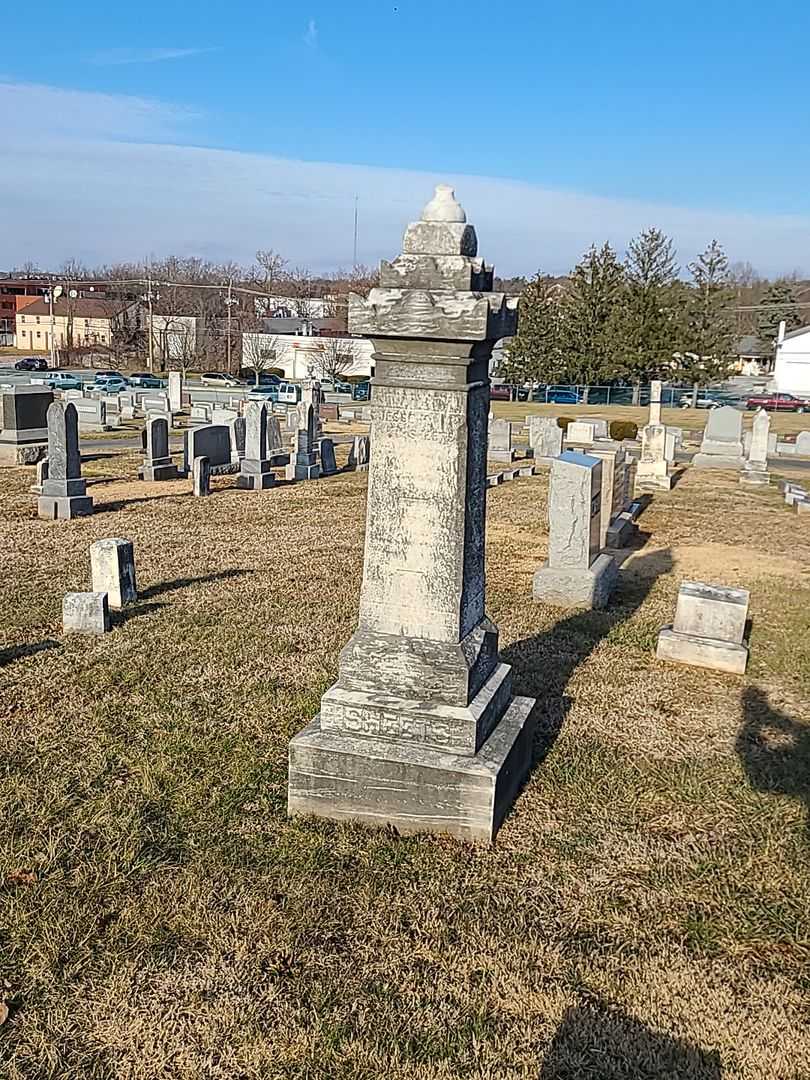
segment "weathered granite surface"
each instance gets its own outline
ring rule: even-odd
[[[742,674],[747,666],[748,649],[744,642],[750,596],[747,590],[704,583],[685,581],[680,585],[674,622],[661,630],[658,640],[657,658],[695,666]]]
[[[728,405],[710,411],[699,453],[693,457],[692,466],[699,468],[741,468],[744,464],[742,440],[742,413]]]
[[[95,634],[100,635],[110,631],[111,625],[108,598],[106,592],[77,592],[66,594],[63,599],[63,632],[68,633]]]
[[[491,270],[478,266],[475,233],[449,191],[439,189],[419,222],[407,229],[403,256],[384,268],[383,280],[399,284],[372,290],[367,300],[350,296],[350,331],[372,337],[376,364],[364,568],[357,630],[341,654],[337,682],[323,696],[320,715],[290,743],[289,811],[393,825],[401,831],[436,831],[468,839],[491,840],[529,767],[532,701],[512,697],[510,668],[498,660],[498,630],[486,615],[484,557],[489,357],[505,326],[516,327],[516,304],[500,295],[454,291],[460,264],[446,265],[445,258],[466,259],[468,274],[491,277]]]
[[[136,577],[133,542],[122,538],[108,538],[95,541],[90,547],[92,587],[94,592],[107,594],[109,607],[115,610],[123,608],[127,604],[137,601]]]
[[[48,445],[48,477],[43,480],[37,506],[39,518],[54,520],[68,520],[80,516],[87,516],[93,513],[93,499],[86,494],[86,483],[81,474],[81,457],[79,447],[78,418],[75,406],[72,402],[54,401],[47,409]]]

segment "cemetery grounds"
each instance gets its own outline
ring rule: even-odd
[[[793,466],[774,466],[770,490],[743,490],[732,473],[686,471],[671,493],[655,495],[640,519],[639,545],[626,555],[615,594],[606,612],[565,613],[531,601],[531,577],[545,556],[547,471],[488,492],[488,606],[519,693],[538,697],[539,724],[534,771],[492,848],[286,817],[287,742],[315,714],[357,620],[367,477],[355,472],[256,494],[217,479],[211,499],[192,499],[189,481],[140,484],[135,451],[104,451],[84,465],[97,513],[66,524],[36,520],[30,468],[0,471],[0,910],[0,1075],[9,1080],[303,1077],[370,1078],[543,1077],[807,1078],[810,1074],[810,830],[810,528],[778,496],[775,479]],[[751,658],[744,678],[664,664],[654,659],[657,630],[672,620],[678,584],[687,577],[751,589]],[[111,535],[134,540],[140,599],[103,639],[61,636],[63,593],[89,587],[89,545]],[[552,414],[629,416],[634,410],[551,407]],[[665,422],[702,428],[706,414],[665,410]],[[799,430],[799,417],[777,416],[774,430]],[[515,419],[533,408],[518,404],[494,410]]]

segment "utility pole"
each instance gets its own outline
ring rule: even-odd
[[[148,315],[148,369],[151,375],[154,371],[154,351],[153,328],[153,310],[152,291],[151,258],[147,264],[147,293]]]
[[[226,301],[227,311],[227,325],[226,348],[226,362],[228,374],[231,374],[231,337],[232,315],[232,305],[233,301],[232,294],[232,287],[233,279],[231,275],[228,281],[228,288]]]
[[[353,252],[353,267],[355,270],[357,266],[358,250],[358,210],[359,196],[355,195],[354,216]]]

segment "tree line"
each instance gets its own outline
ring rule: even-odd
[[[737,357],[737,342],[744,332],[754,332],[771,351],[782,319],[790,329],[801,324],[796,279],[762,280],[748,264],[730,265],[722,246],[714,239],[681,273],[672,239],[653,226],[632,240],[622,261],[610,244],[592,246],[568,276],[559,279],[539,272],[527,283],[516,278],[499,284],[521,294],[518,335],[507,342],[501,374],[507,381],[570,384],[642,384],[653,378],[703,385],[727,375]],[[757,307],[753,320],[739,316],[740,307]]]

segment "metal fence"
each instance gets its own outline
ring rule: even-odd
[[[650,386],[593,385],[575,384],[549,384],[532,388],[509,386],[510,400],[565,405],[607,405],[648,406],[650,402]],[[707,407],[710,403],[744,406],[750,391],[727,385],[699,389],[690,384],[677,386],[667,385],[662,388],[662,406],[667,407]]]

